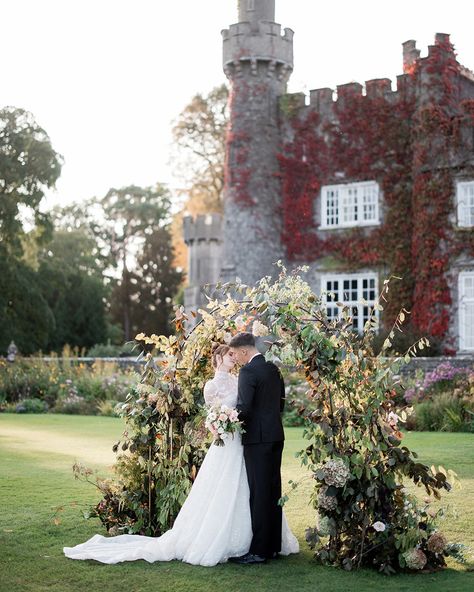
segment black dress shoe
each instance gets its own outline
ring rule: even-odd
[[[266,558],[259,555],[257,555],[250,553],[245,554],[245,555],[237,557],[231,557],[227,560],[230,562],[243,565],[257,564],[266,563]]]
[[[245,554],[240,556],[236,556],[230,557],[228,558],[228,562],[236,563],[248,555],[250,554],[248,553]]]

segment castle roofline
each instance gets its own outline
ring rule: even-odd
[[[420,58],[420,51],[416,45],[416,41],[412,39],[402,42],[403,52],[403,74],[397,75],[396,90],[392,90],[392,80],[388,78],[377,78],[365,81],[364,85],[355,81],[337,85],[336,89],[326,87],[309,90],[309,103],[305,94],[301,92],[285,95],[284,101],[292,109],[298,109],[309,106],[322,114],[327,114],[332,110],[335,103],[343,101],[352,96],[366,96],[372,98],[384,98],[394,103],[401,95],[406,98],[406,92],[415,92],[415,89],[409,89],[407,85],[411,74],[416,68],[423,68],[435,54],[441,50],[454,55],[450,40],[450,35],[446,33],[436,33],[434,45],[428,46],[428,55]],[[459,75],[474,83],[474,72],[459,63]]]

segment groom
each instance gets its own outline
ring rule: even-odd
[[[281,494],[281,460],[284,441],[284,434],[281,417],[284,405],[285,391],[283,379],[279,370],[274,364],[265,360],[255,347],[255,337],[250,333],[239,333],[231,340],[230,345],[234,360],[242,365],[239,375],[237,408],[240,418],[244,423],[245,432],[242,436],[245,462],[250,492],[250,508],[253,536],[249,552],[243,556],[230,558],[232,562],[242,564],[264,563],[267,559],[277,557],[281,549],[282,517],[282,508],[277,504]]]

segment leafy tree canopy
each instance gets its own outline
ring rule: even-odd
[[[47,133],[36,122],[32,114],[22,109],[7,107],[0,110],[0,244],[4,245],[7,253],[20,255],[22,251],[21,238],[25,232],[25,218],[28,217],[29,224],[35,226],[40,230],[38,237],[46,236],[51,230],[51,224],[48,215],[40,210],[40,204],[48,188],[53,188],[61,172],[62,158],[54,151]]]
[[[175,214],[171,228],[176,265],[184,269],[187,267],[187,252],[182,235],[183,214],[185,212],[194,216],[205,213],[222,211],[224,180],[225,150],[226,132],[229,118],[228,111],[229,90],[225,84],[213,89],[206,95],[198,94],[194,96],[178,117],[173,128],[174,147],[173,162],[175,174],[182,184],[180,193],[184,198],[181,211]]]
[[[42,251],[39,258],[38,280],[41,286],[43,294],[54,316],[56,323],[56,329],[50,336],[47,349],[60,350],[66,342],[69,346],[89,347],[107,340],[106,301],[108,289],[103,281],[101,263],[97,258],[97,246],[95,240],[80,230],[67,231],[59,230],[54,233],[53,239]]]
[[[206,211],[221,209],[221,201],[224,182],[225,138],[228,121],[228,102],[229,92],[226,85],[222,85],[213,89],[206,95],[199,94],[195,95],[179,116],[173,128],[173,135],[175,142],[176,157],[175,161],[175,171],[185,184],[184,191],[189,197],[192,203],[187,204],[188,209],[201,202],[205,203]]]

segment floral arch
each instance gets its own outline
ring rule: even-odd
[[[211,374],[210,353],[212,342],[226,342],[235,332],[252,323],[257,333],[270,335],[268,355],[295,366],[306,378],[310,404],[298,411],[305,419],[304,435],[308,445],[298,455],[314,480],[314,488],[308,503],[317,516],[317,523],[306,530],[306,539],[320,562],[352,569],[366,565],[388,574],[404,569],[436,568],[445,565],[445,555],[460,555],[460,545],[450,545],[436,527],[436,516],[407,492],[403,484],[409,480],[422,487],[428,495],[439,499],[441,490],[450,490],[455,474],[442,468],[429,467],[417,461],[417,455],[402,444],[397,422],[404,419],[406,412],[395,413],[394,394],[399,385],[399,369],[428,344],[422,338],[403,355],[395,359],[384,357],[395,331],[400,330],[407,311],[400,312],[380,354],[373,355],[370,342],[378,322],[376,313],[387,300],[390,281],[386,281],[362,336],[353,333],[349,309],[339,302],[341,313],[338,319],[328,320],[321,300],[301,277],[302,269],[290,274],[282,267],[278,279],[263,278],[255,288],[236,283],[216,286],[224,296],[218,300],[210,300],[206,309],[200,311],[200,320],[188,334],[185,329],[186,316],[181,308],[175,316],[176,334],[170,337],[137,335],[136,341],[148,348],[143,376],[120,410],[128,426],[123,437],[113,448],[118,454],[115,480],[98,482],[104,496],[91,514],[100,518],[111,534],[138,533],[157,536],[171,526],[197,473],[206,448],[203,427],[203,386]]]

